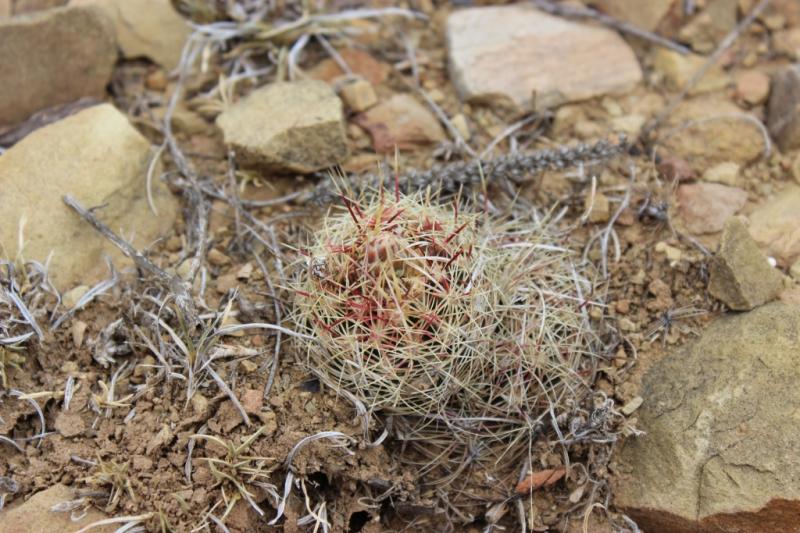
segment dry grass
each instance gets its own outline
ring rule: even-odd
[[[295,285],[296,303],[292,318],[302,332],[316,339],[305,343],[309,367],[331,388],[392,419],[394,436],[417,449],[421,475],[445,466],[427,479],[430,484],[446,486],[471,464],[512,470],[529,458],[531,442],[559,431],[587,399],[596,363],[592,348],[596,341],[589,325],[587,310],[593,284],[578,271],[571,252],[557,241],[546,220],[505,220],[434,205],[424,195],[401,196],[398,191],[392,200],[380,193],[358,202],[345,199],[346,211],[328,217],[309,251]]]

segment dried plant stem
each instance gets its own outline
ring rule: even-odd
[[[618,20],[610,16],[588,7],[569,5],[562,3],[556,3],[549,0],[533,0],[533,4],[547,13],[554,14],[559,16],[591,19],[621,32],[626,33],[678,52],[685,55],[692,53],[689,48],[655,33],[648,31],[626,22]]]
[[[438,164],[427,170],[411,170],[400,176],[397,184],[401,193],[410,194],[430,188],[445,195],[453,195],[465,188],[480,187],[487,182],[499,182],[505,179],[518,182],[530,176],[549,170],[563,169],[582,164],[606,161],[624,153],[629,146],[623,137],[618,144],[603,140],[591,145],[580,144],[574,147],[562,147],[531,152],[510,154],[490,159],[459,162],[443,165]],[[322,180],[312,191],[300,197],[300,201],[322,204],[338,201],[342,190],[349,191],[354,197],[370,191],[395,190],[394,177],[383,174],[374,174],[369,176],[346,179],[340,184],[332,176]]]
[[[176,304],[180,307],[187,319],[194,323],[197,315],[192,297],[185,282],[175,275],[171,275],[160,268],[142,254],[131,244],[115,233],[106,225],[94,216],[92,212],[84,208],[70,195],[65,195],[62,200],[97,231],[121,250],[127,257],[131,258],[139,269],[151,275],[175,295]]]

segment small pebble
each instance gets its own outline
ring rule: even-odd
[[[621,408],[621,412],[627,416],[629,416],[634,412],[642,405],[644,400],[641,396],[637,396],[628,402]]]

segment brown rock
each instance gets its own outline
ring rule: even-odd
[[[776,140],[781,150],[785,151],[800,147],[800,65],[793,65],[776,72],[772,79],[771,92],[768,105],[767,124],[770,132]]]
[[[733,162],[722,162],[708,169],[704,172],[702,177],[704,181],[719,183],[734,187],[739,185],[740,178],[739,180],[740,165]]]
[[[171,442],[175,437],[169,426],[165,422],[159,432],[152,436],[148,442],[145,451],[146,455],[152,455]]]
[[[792,60],[796,60],[800,59],[800,27],[780,31],[773,33],[773,49],[776,53],[784,55],[788,57]]]
[[[38,110],[73,101],[86,96],[99,98],[103,96],[117,56],[113,28],[108,19],[95,9],[79,7],[66,7],[0,20],[0,122],[0,128],[21,122]]]
[[[737,0],[710,0],[704,9],[694,16],[691,21],[680,30],[679,37],[681,41],[688,42],[695,51],[705,54],[713,51],[716,46],[735,26],[737,22]]]
[[[773,268],[750,235],[742,220],[732,216],[726,223],[722,235],[719,250],[710,264],[710,279],[708,289],[710,294],[735,310],[749,310],[775,299],[784,287],[781,274]]]
[[[70,5],[95,5],[114,22],[118,45],[124,57],[130,58],[147,57],[170,71],[179,64],[184,44],[191,32],[189,25],[173,8],[170,0],[71,0]]]
[[[747,199],[747,194],[744,190],[715,183],[698,183],[682,185],[678,188],[676,196],[678,214],[682,223],[690,233],[697,234],[715,233],[721,230],[728,219],[744,207]]]
[[[258,415],[261,411],[263,404],[263,391],[252,389],[246,389],[241,397],[241,402],[245,412],[251,415]]]
[[[596,223],[602,223],[608,221],[610,214],[610,206],[608,198],[605,194],[597,192],[594,196],[590,195],[585,196],[584,209],[589,211],[589,221]]]
[[[653,31],[670,10],[675,0],[650,0],[646,1],[638,0],[596,0],[594,3],[597,8],[615,18],[632,24],[647,31]]]
[[[685,88],[698,70],[704,67],[707,58],[697,55],[683,55],[677,52],[661,47],[654,47],[652,54],[653,68],[663,76],[668,88],[675,90],[681,90]],[[730,81],[728,76],[719,65],[715,65],[691,90],[689,94],[692,95],[724,89]]]
[[[81,284],[89,285],[109,274],[102,255],[108,254],[118,264],[131,264],[119,251],[63,203],[62,196],[70,194],[86,208],[103,205],[94,214],[122,235],[133,236],[132,245],[142,248],[150,244],[173,225],[178,205],[165,186],[157,180],[153,181],[152,192],[158,216],[154,216],[148,205],[145,188],[146,173],[152,154],[149,142],[131,126],[126,117],[109,104],[92,107],[35,131],[0,156],[0,244],[11,258],[18,254],[18,228],[23,220],[24,258],[44,262],[51,253],[49,275],[60,289]]]
[[[335,165],[345,160],[348,154],[344,125],[344,119],[342,102],[328,85],[320,81],[305,81],[272,83],[256,90],[217,117],[217,125],[222,129],[226,143],[236,150],[238,158],[243,164],[279,172],[309,173]]]
[[[769,93],[770,87],[770,80],[768,75],[758,70],[750,70],[740,72],[735,75],[736,89],[736,96],[750,105],[759,105],[765,102]]]
[[[39,492],[23,503],[13,502],[8,508],[3,510],[2,518],[0,518],[0,533],[42,533],[46,532],[73,533],[93,523],[109,517],[92,507],[87,512],[80,520],[73,521],[69,512],[51,512],[53,506],[74,500],[77,496],[75,491],[63,484],[56,484],[43,491]],[[113,533],[117,528],[119,524],[111,524],[91,529],[97,533]]]
[[[357,112],[361,112],[366,110],[376,104],[378,100],[373,87],[370,82],[362,78],[355,78],[347,81],[340,86],[339,93],[346,106],[351,110]]]
[[[787,267],[800,259],[800,187],[791,185],[781,191],[758,208],[749,216],[750,222],[750,233],[756,241],[766,250],[767,254],[774,257],[780,266]]]
[[[455,11],[448,18],[446,27],[450,77],[463,99],[496,102],[500,96],[521,107],[541,109],[610,93],[624,93],[635,87],[643,77],[638,61],[629,46],[617,33],[602,27],[578,23],[543,13],[525,4],[507,6],[477,7]]]
[[[392,70],[390,66],[384,63],[378,61],[368,53],[356,48],[349,48],[338,51],[340,55],[354,75],[360,76],[368,81],[373,85],[378,85],[385,81]],[[309,75],[313,78],[327,82],[332,82],[336,79],[347,74],[339,65],[336,61],[331,58],[327,58],[321,62],[309,71]]]
[[[80,435],[85,431],[86,427],[82,417],[77,413],[59,412],[56,418],[54,425],[57,432],[64,437],[68,438]]]
[[[735,105],[726,100],[708,96],[690,100],[679,106],[669,121],[673,129],[669,135],[661,139],[659,143],[665,153],[684,159],[696,173],[701,174],[707,169],[720,163],[730,161],[744,166],[763,155],[764,141],[762,131],[757,125],[745,119],[749,116],[755,120],[759,119],[744,113]]]
[[[419,146],[444,141],[446,137],[445,132],[434,115],[425,107],[409,94],[398,94],[357,116],[355,120],[357,124],[367,130],[372,137],[374,149],[378,152],[385,153],[392,153],[396,147],[401,150],[412,150]]]
[[[647,532],[706,533],[723,531],[757,533],[798,531],[797,516],[800,511],[800,471],[796,458],[800,452],[800,426],[790,423],[800,400],[798,354],[800,350],[800,306],[772,303],[748,312],[721,317],[704,330],[702,337],[679,352],[666,355],[644,375],[637,426],[646,435],[626,441],[617,456],[617,470],[622,475],[615,491],[615,503]]]
[[[689,180],[693,178],[695,173],[689,165],[684,159],[668,154],[662,157],[656,168],[661,176],[670,182],[680,182]]]

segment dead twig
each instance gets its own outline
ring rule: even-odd
[[[689,48],[652,32],[648,31],[626,22],[618,20],[608,15],[587,7],[579,7],[562,3],[557,4],[548,0],[532,0],[533,4],[538,8],[548,13],[567,18],[582,18],[594,20],[602,24],[621,32],[626,33],[680,53],[685,55],[692,53]]]
[[[128,242],[114,232],[106,225],[94,216],[92,212],[84,208],[70,194],[62,197],[65,204],[75,211],[78,215],[86,221],[97,231],[121,250],[127,257],[131,258],[139,269],[151,275],[159,282],[170,290],[175,296],[176,303],[190,322],[195,323],[197,319],[197,315],[192,297],[186,283],[177,276],[169,274],[157,266]]]

